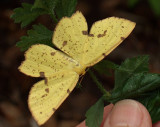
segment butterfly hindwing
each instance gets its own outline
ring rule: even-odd
[[[79,76],[76,72],[72,72],[72,71],[69,72],[67,71],[59,73],[58,74],[52,77],[49,77],[44,80],[40,81],[34,85],[31,89],[28,100],[28,104],[31,112],[33,116],[38,123],[40,125],[47,121],[51,116],[57,109],[61,104],[68,96],[73,89],[75,87],[78,80]],[[45,81],[46,80],[48,81]]]

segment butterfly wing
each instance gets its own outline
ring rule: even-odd
[[[125,19],[121,18],[114,17],[110,17],[100,21],[95,22],[91,28],[90,33],[92,36],[88,37],[88,42],[86,47],[85,45],[85,53],[84,57],[83,62],[86,66],[91,66],[95,64],[101,60],[113,50],[129,35],[134,28],[135,27],[135,23]]]
[[[45,79],[35,84],[32,88],[30,92],[29,98],[28,100],[29,108],[33,116],[40,125],[47,121],[54,112],[59,106],[66,98],[73,89],[75,86],[78,80],[79,75],[74,71],[74,68],[79,67],[79,63],[71,58],[67,56],[67,55],[48,46],[40,44],[32,46],[26,53],[25,56],[25,60],[21,65],[19,68],[20,71],[28,75],[35,77],[41,77],[45,78]]]
[[[88,29],[86,21],[84,17],[81,12],[77,11],[76,13],[71,16],[71,18],[66,17],[62,18],[56,27],[54,32],[53,39],[53,44],[56,46],[71,57],[78,61],[80,63],[81,59],[82,61],[84,46],[87,39],[87,31]]]
[[[72,69],[79,66],[79,63],[66,55],[65,54],[50,47],[45,45],[39,44],[35,45],[34,45],[26,52],[25,56],[25,60],[21,65],[19,68],[20,71],[30,76],[35,77],[48,77],[54,74],[55,76],[56,74],[56,73],[67,70],[74,70]]]
[[[47,85],[46,85],[44,80],[41,81],[35,84],[34,85],[31,89],[28,100],[28,104],[32,114],[35,119],[39,125],[40,125],[46,122],[56,110],[67,97],[76,85],[77,81],[78,81],[79,75],[75,72],[69,71],[71,72],[62,72],[57,74],[56,76],[50,77],[47,80]]]
[[[82,65],[86,67],[92,66],[101,60],[120,44],[131,32],[134,28],[135,27],[135,23],[125,19],[121,18],[112,17],[104,19],[105,20],[98,21],[94,23],[89,34],[88,35],[88,30],[86,21],[84,17],[80,12],[76,12],[71,18],[67,18],[67,17],[63,18],[59,23],[56,28],[53,37],[53,42],[57,47],[76,60]]]

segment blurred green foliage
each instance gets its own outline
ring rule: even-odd
[[[128,0],[128,5],[130,8],[134,8],[137,4],[138,6],[138,3],[142,1],[143,2],[148,2],[149,6],[150,6],[154,14],[159,17],[160,15],[160,0],[148,0],[144,1],[140,0]]]

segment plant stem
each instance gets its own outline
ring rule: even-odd
[[[112,96],[111,95],[108,91],[106,91],[104,87],[102,85],[98,80],[91,70],[88,71],[91,77],[96,84],[97,86],[98,87],[105,98],[108,97]]]

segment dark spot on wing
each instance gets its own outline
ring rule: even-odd
[[[90,34],[87,36],[91,37],[94,37],[94,34]]]
[[[42,112],[39,113],[42,114]]]
[[[84,35],[88,35],[88,32],[86,31],[82,31],[83,36]]]
[[[45,94],[40,97],[42,98],[47,96],[47,94],[46,94]]]
[[[103,36],[100,34],[97,35],[98,39],[99,38]]]
[[[98,34],[97,36],[98,38],[102,37],[106,35],[107,30],[105,30],[103,34]]]
[[[56,52],[51,52],[51,55],[54,56]]]
[[[68,89],[67,92],[69,94],[72,92]]]
[[[45,90],[48,94],[49,92],[49,88],[46,88]]]
[[[56,110],[54,107],[53,109],[54,113]]]
[[[43,72],[39,72],[40,76],[41,77],[45,77],[45,73]]]
[[[107,30],[106,31],[105,29],[104,34],[106,34]]]
[[[66,44],[67,46],[67,41],[64,41],[62,45],[63,45],[63,48]]]
[[[125,38],[123,37],[121,37],[121,40],[125,40]]]
[[[106,57],[106,54],[105,53],[101,54],[105,57]]]

